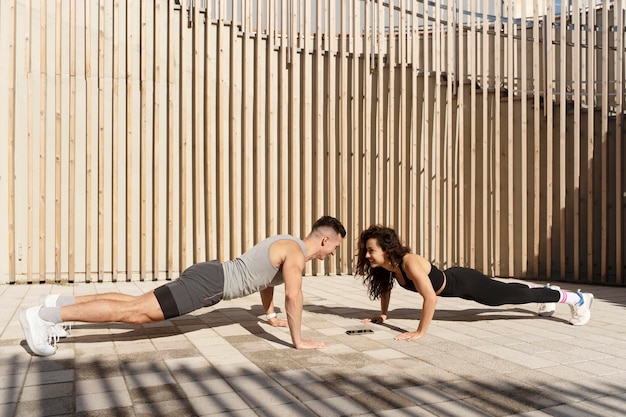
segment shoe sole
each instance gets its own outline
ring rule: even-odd
[[[544,317],[551,317],[554,313],[556,311],[547,311],[549,312],[544,312],[538,313],[539,316]]]
[[[56,349],[52,352],[47,354],[42,352],[38,349],[34,347],[34,342],[31,338],[30,326],[27,315],[27,309],[22,309],[19,313],[19,320],[26,338],[27,343],[29,347],[33,353],[39,356],[49,356],[55,353]]]

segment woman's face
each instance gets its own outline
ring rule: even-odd
[[[385,253],[381,247],[380,247],[376,238],[370,238],[366,243],[366,254],[365,256],[369,263],[370,267],[382,267],[386,260]]]

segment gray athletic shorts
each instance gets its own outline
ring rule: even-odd
[[[179,278],[155,289],[154,293],[162,309],[165,319],[180,316],[203,307],[209,307],[221,301],[223,297],[224,283],[224,272],[221,263],[217,261],[210,261],[192,265],[183,272]]]

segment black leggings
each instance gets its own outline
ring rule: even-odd
[[[468,268],[455,267],[445,270],[447,281],[446,286],[440,296],[445,297],[459,297],[464,299],[476,301],[481,304],[492,306],[497,306],[505,304],[517,304],[558,302],[560,298],[559,291],[541,287],[535,288],[529,288],[527,285],[519,283],[504,283],[490,278],[478,271]]]

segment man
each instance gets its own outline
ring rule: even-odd
[[[95,323],[116,322],[139,324],[156,322],[186,314],[197,309],[214,305],[220,301],[241,297],[260,291],[263,304],[270,324],[277,326],[285,326],[285,322],[277,319],[273,307],[273,289],[275,285],[285,284],[285,308],[287,316],[286,324],[289,328],[294,347],[298,349],[311,349],[328,347],[327,343],[301,339],[301,322],[303,305],[302,284],[302,273],[306,262],[312,259],[324,260],[328,255],[334,255],[346,234],[344,226],[336,219],[330,216],[324,216],[315,222],[310,233],[302,240],[289,235],[280,235],[267,238],[236,259],[223,263],[212,261],[195,264],[185,270],[179,278],[140,296],[135,296],[119,293],[111,293],[72,297],[55,294],[42,297],[41,306],[20,309],[19,318],[29,347],[36,355],[47,356],[56,353],[56,343],[51,343],[51,338],[63,336],[64,331],[60,323],[72,321]]]

